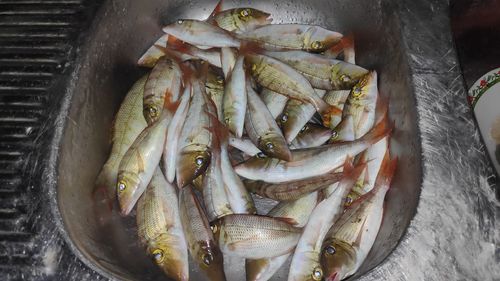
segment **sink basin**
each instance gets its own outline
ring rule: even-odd
[[[94,181],[110,150],[110,135],[113,118],[127,90],[146,70],[136,66],[136,61],[142,54],[161,34],[161,26],[172,22],[179,18],[205,19],[217,3],[210,1],[176,1],[158,0],[144,1],[123,0],[105,2],[88,35],[88,43],[82,47],[78,60],[78,75],[71,79],[71,100],[64,130],[57,167],[58,178],[57,195],[57,213],[63,225],[62,233],[70,247],[83,262],[103,276],[114,279],[137,280],[165,280],[164,276],[152,263],[137,243],[134,217],[123,219],[114,213],[109,217],[106,225],[99,223],[93,203]],[[251,6],[271,13],[275,24],[288,22],[314,24],[345,33],[353,32],[356,39],[356,62],[364,67],[377,70],[379,74],[379,91],[390,99],[390,116],[395,125],[391,143],[391,155],[399,158],[397,174],[386,199],[386,211],[382,226],[374,246],[366,261],[354,278],[361,276],[381,263],[397,246],[415,213],[419,198],[422,179],[421,162],[421,151],[414,92],[404,45],[401,41],[401,29],[395,9],[396,1],[375,1],[369,0],[347,1],[296,1],[253,1]],[[244,280],[244,265],[227,270],[229,280]],[[232,1],[227,3],[227,8],[245,5],[249,1]],[[286,268],[273,277],[280,280],[286,280]],[[203,280],[203,276],[192,269],[191,276],[193,280]]]

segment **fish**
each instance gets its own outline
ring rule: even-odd
[[[238,214],[256,214],[256,209],[253,200],[242,181],[234,171],[229,155],[228,148],[229,144],[228,143],[229,133],[228,129],[224,127],[224,125],[217,120],[216,116],[211,116],[213,126],[213,130],[217,140],[220,144],[220,164],[224,186],[229,204],[233,213]]]
[[[164,34],[141,56],[136,63],[140,66],[146,67],[153,68],[159,59],[165,55],[165,54],[162,49],[159,48],[159,46],[167,48],[168,35]]]
[[[253,30],[258,27],[270,24],[272,21],[270,14],[253,8],[245,7],[240,8],[236,8],[222,11],[217,13],[211,18],[217,26],[225,30],[239,34]]]
[[[280,183],[313,177],[325,174],[338,168],[343,164],[347,156],[354,156],[362,152],[370,146],[389,134],[392,129],[384,122],[380,122],[370,133],[359,139],[351,142],[347,142],[325,145],[319,147],[294,150],[291,151],[293,160],[288,162],[277,159],[265,157],[253,157],[235,167],[236,173],[242,177],[251,180],[258,180],[270,183]]]
[[[229,130],[237,137],[242,138],[247,104],[247,92],[244,65],[244,56],[239,56],[236,62],[233,70],[227,79],[223,99],[223,111],[224,121]]]
[[[307,79],[314,88],[329,90],[347,90],[352,88],[362,77],[368,73],[368,70],[362,67],[339,60],[326,58],[320,55],[301,51],[295,51],[290,51],[277,52],[269,51],[263,52],[264,55],[271,57],[289,65],[296,70]]]
[[[331,184],[339,181],[342,177],[342,173],[333,172],[318,176],[294,181],[290,181],[279,184],[262,183],[262,185],[258,185],[251,191],[263,197],[279,201],[286,201],[295,200],[308,194],[322,189]]]
[[[163,162],[163,166],[165,170],[165,174],[168,182],[173,183],[175,178],[176,170],[176,166],[178,154],[178,148],[179,140],[182,130],[185,121],[187,116],[192,89],[191,84],[185,86],[183,93],[181,96],[179,105],[171,121],[167,130],[167,135],[166,139],[165,146],[162,158]]]
[[[226,280],[223,265],[223,255],[214,239],[212,231],[204,210],[201,204],[195,194],[191,184],[180,190],[180,216],[191,256],[201,270],[205,273],[209,280],[216,281],[222,281]]]
[[[254,144],[256,144],[259,149],[268,156],[280,159],[287,161],[291,160],[291,154],[287,142],[282,133],[275,120],[265,105],[248,82],[247,87],[248,106],[245,119],[245,127],[248,135]],[[314,112],[314,107],[312,109]]]
[[[220,58],[222,66],[221,67],[223,71],[225,80],[226,78],[227,80],[234,67],[238,56],[238,52],[234,49],[229,47],[222,47],[220,53]]]
[[[260,97],[267,107],[274,119],[276,119],[283,111],[287,103],[288,99],[288,97],[264,88],[260,93]]]
[[[224,93],[225,81],[223,77],[217,73],[215,69],[211,67],[207,73],[207,76],[205,84],[205,90],[207,94],[211,99],[215,106],[217,111],[217,115],[219,120],[223,120],[223,97]]]
[[[260,43],[264,48],[276,50],[286,49],[301,50],[312,52],[322,52],[339,42],[343,35],[337,32],[327,30],[319,26],[299,24],[278,24],[274,25],[265,25],[243,33],[237,34],[237,38],[244,40]]]
[[[171,118],[175,112],[176,107],[174,105],[180,95],[182,79],[182,73],[179,64],[173,59],[167,56],[164,56],[159,59],[155,66],[151,71],[144,87],[144,92],[143,109],[144,117],[149,125],[157,121],[165,108],[170,117]]]
[[[349,114],[353,117],[355,137],[357,139],[361,137],[369,131],[373,126],[375,122],[376,108],[378,96],[377,81],[377,71],[370,71],[367,75],[362,78],[353,88],[345,106],[344,117]]]
[[[266,215],[270,217],[287,218],[293,220],[296,227],[303,227],[307,222],[311,213],[319,199],[319,195],[318,192],[313,192],[294,201],[280,202]],[[247,259],[245,264],[246,270],[246,281],[265,281],[270,279],[286,261],[292,253],[288,253],[281,256],[271,258],[254,260],[250,259]]]
[[[211,122],[207,112],[212,108],[208,106],[205,91],[205,87],[199,79],[194,78],[191,84],[193,88],[191,102],[183,129],[179,141],[179,154],[177,158],[176,171],[177,185],[181,188],[190,183],[197,177],[206,171],[210,161],[211,155],[212,134],[209,129]]]
[[[189,277],[188,252],[187,242],[181,221],[179,210],[179,203],[176,188],[165,180],[165,177],[157,166],[147,189],[139,200],[137,210],[137,226],[140,243],[146,247],[146,252],[168,277],[177,280],[187,281]]]
[[[370,147],[360,155],[358,162],[363,162],[367,163],[365,171],[361,175],[352,191],[349,194],[346,200],[346,204],[347,206],[351,204],[357,199],[370,191],[374,188],[376,179],[381,167],[385,154],[389,147],[389,137],[385,137]]]
[[[203,21],[191,19],[180,19],[173,23],[163,28],[163,32],[173,36],[185,42],[198,47],[216,47],[220,48],[225,47],[240,47],[240,41],[232,36],[230,33],[224,30],[219,27]]]
[[[292,251],[300,236],[301,228],[297,228],[290,224],[284,219],[280,219],[257,215],[239,214],[231,214],[223,217],[217,220],[213,225],[214,238],[218,241],[219,246],[223,254],[244,258],[253,259],[269,258],[283,255]]]
[[[231,207],[224,180],[222,166],[221,145],[219,137],[215,133],[212,144],[212,152],[210,162],[208,168],[203,176],[202,189],[204,203],[206,210],[207,218],[211,223],[220,218],[234,213]],[[212,134],[216,131],[217,124],[211,121],[211,126],[210,128]],[[209,116],[212,120],[214,117]]]
[[[334,112],[338,111],[338,109],[329,105],[320,97],[317,94],[307,79],[291,67],[284,63],[276,59],[263,55],[251,52],[251,50],[245,54],[245,61],[249,70],[255,81],[265,88],[286,96],[291,99],[297,100],[306,103],[311,103],[322,116],[330,116]]]
[[[112,135],[112,146],[110,154],[106,162],[103,166],[96,180],[94,192],[101,192],[103,195],[103,204],[112,206],[116,199],[116,187],[118,171],[121,160],[141,132],[146,128],[147,124],[143,116],[142,109],[142,105],[144,86],[147,79],[147,74],[134,83],[123,100],[113,122]]]
[[[323,270],[320,263],[320,259],[323,240],[330,228],[338,219],[344,209],[344,203],[346,197],[366,166],[362,164],[354,168],[349,167],[351,161],[349,158],[344,165],[344,177],[338,184],[334,192],[328,197],[317,205],[312,212],[295,249],[290,267],[288,278],[289,281],[300,281],[307,280],[314,281],[323,280]]]
[[[229,145],[237,149],[250,156],[253,156],[259,154],[257,153],[262,153],[258,147],[256,147],[254,143],[249,139],[245,138],[241,138],[229,137]]]
[[[296,100],[289,100],[280,118],[281,127],[287,143],[291,143],[297,136],[301,131],[307,123],[312,118],[316,111],[313,105],[309,103],[304,103],[300,101]],[[315,89],[317,96],[321,98],[325,95],[326,91],[322,90]]]
[[[328,105],[334,106],[340,110],[332,113],[330,116],[326,117],[328,121],[329,127],[334,130],[339,125],[342,120],[344,107],[347,99],[350,93],[350,90],[332,90],[327,92],[323,98]]]
[[[159,120],[146,128],[142,131],[125,154],[119,165],[117,183],[117,196],[122,216],[128,215],[137,202],[151,180],[156,168],[160,162],[166,139],[166,133],[170,120],[166,113],[162,113]]]
[[[334,131],[330,129],[317,124],[311,123],[307,123],[300,131],[297,136],[292,142],[290,146],[293,149],[309,148],[314,147],[320,146],[326,143],[333,135]]]
[[[374,189],[354,202],[328,232],[324,240],[322,247],[322,252],[320,261],[324,272],[325,279],[329,281],[339,281],[355,273],[365,260],[378,234],[382,221],[384,209],[384,199],[389,188],[395,172],[397,164],[397,159],[390,160],[389,153],[386,152]]]

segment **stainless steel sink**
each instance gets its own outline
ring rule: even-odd
[[[134,218],[122,219],[114,215],[109,225],[103,226],[97,222],[92,201],[93,183],[108,154],[111,122],[127,90],[145,71],[134,64],[140,56],[161,34],[161,26],[182,18],[205,19],[215,5],[215,1],[141,1],[125,0],[106,2],[87,37],[88,43],[82,48],[79,59],[78,76],[72,77],[71,98],[61,143],[58,165],[57,211],[63,223],[63,231],[69,245],[86,264],[104,276],[111,278],[134,280],[164,280],[163,276],[148,259],[137,244]],[[368,0],[298,1],[252,1],[251,6],[270,12],[276,23],[289,22],[315,24],[342,32],[355,32],[357,61],[360,65],[379,71],[379,86],[381,94],[390,98],[390,118],[396,122],[391,144],[391,154],[399,159],[398,171],[392,187],[387,196],[386,211],[382,227],[369,257],[358,273],[358,277],[380,264],[398,244],[416,211],[422,182],[422,167],[420,135],[417,123],[416,99],[406,49],[402,40],[402,30],[396,7],[398,1],[376,1]],[[227,275],[233,280],[242,280],[244,273],[243,266],[231,268]],[[248,1],[227,1],[227,7],[249,5]],[[192,271],[192,280],[202,280],[202,275]],[[286,280],[286,271],[275,276],[277,280]]]

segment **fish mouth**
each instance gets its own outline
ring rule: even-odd
[[[193,180],[205,172],[210,162],[211,154],[208,150],[203,151],[195,151],[181,152],[178,159],[177,168],[177,183],[179,188],[183,187],[193,182]]]
[[[188,278],[189,274],[184,269],[185,267],[182,261],[175,259],[166,259],[165,263],[161,264],[161,267],[165,274],[175,280],[182,281],[187,281],[190,279]]]
[[[124,217],[128,216],[137,202],[138,200],[139,199],[129,198],[123,199],[119,198],[120,211],[120,215]]]
[[[335,272],[333,273],[326,278],[326,281],[340,281],[339,278],[339,276],[337,272]]]

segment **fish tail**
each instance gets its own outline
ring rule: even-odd
[[[354,51],[354,37],[352,33],[342,37],[338,43],[334,45],[329,49],[326,52],[334,56],[338,56],[339,55],[347,49],[350,49]]]
[[[374,144],[391,133],[393,129],[393,125],[389,124],[389,120],[388,115],[385,115],[380,122],[378,122],[374,128],[361,138],[359,140],[363,142],[367,142],[370,144]]]
[[[397,158],[395,158],[391,160],[390,158],[390,154],[389,150],[387,150],[384,156],[381,167],[376,179],[375,184],[374,191],[383,188],[389,189],[394,175],[397,168]]]
[[[224,2],[223,0],[219,0],[219,1],[215,7],[214,8],[207,20],[207,22],[212,23],[214,22],[214,17],[222,11],[223,3]]]
[[[358,205],[372,197],[376,194],[382,190],[387,191],[390,187],[391,183],[397,167],[397,157],[391,160],[390,157],[389,151],[386,151],[381,167],[376,180],[374,188],[354,201],[353,203],[345,208],[353,208]]]

